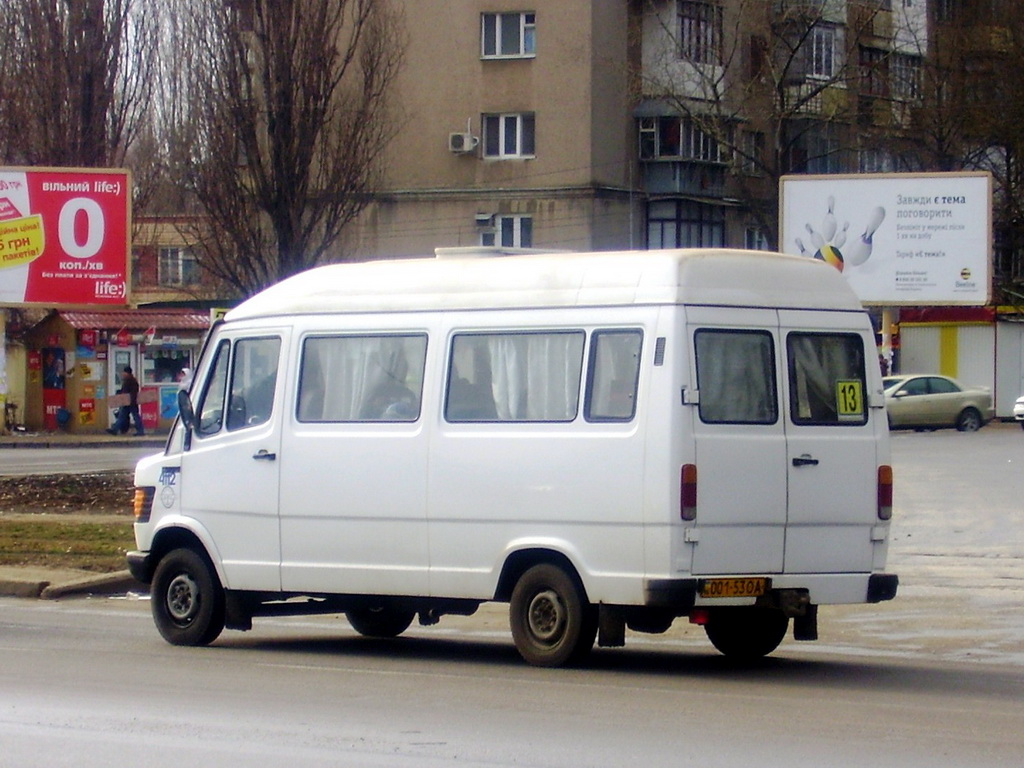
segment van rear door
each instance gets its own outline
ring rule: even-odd
[[[886,429],[884,405],[877,397],[872,408],[870,390],[878,387],[877,376],[873,337],[863,315],[856,313],[780,310],[781,338],[785,348],[784,390],[789,508],[784,571],[791,573],[871,572],[876,544],[871,537],[877,522],[878,431]]]
[[[768,309],[687,307],[688,337],[693,346],[690,377],[698,392],[695,407],[691,408],[698,482],[697,523],[687,536],[693,543],[692,574],[777,573],[783,571],[787,504],[787,459],[786,436],[779,400],[780,359],[777,312]]]

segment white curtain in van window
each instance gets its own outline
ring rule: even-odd
[[[374,390],[389,380],[399,379],[404,381],[408,369],[401,337],[340,337],[307,340],[304,358],[299,415],[300,421],[317,421],[338,422],[364,420],[363,412]]]
[[[527,334],[494,336],[487,339],[492,375],[492,388],[498,419],[514,421],[566,421],[574,418],[577,410],[582,358],[583,333]]]

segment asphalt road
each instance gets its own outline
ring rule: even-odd
[[[13,476],[66,473],[86,473],[133,469],[139,458],[161,451],[160,447],[150,445],[136,446],[120,446],[111,446],[28,448],[0,448],[0,475]]]
[[[43,602],[0,600],[0,745],[0,766],[208,766],[542,766],[552,768],[647,766],[735,767],[854,766],[896,768],[980,766],[1018,768],[1024,760],[1024,677],[995,665],[806,652],[791,642],[765,662],[749,667],[732,667],[696,635],[635,641],[625,649],[597,651],[586,669],[550,670],[529,667],[520,661],[497,614],[412,632],[395,642],[360,639],[338,618],[266,620],[248,634],[229,633],[210,649],[178,648],[163,644],[152,627],[144,600]]]

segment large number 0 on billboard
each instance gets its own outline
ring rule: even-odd
[[[58,169],[0,169],[0,304],[87,305],[126,305],[129,277],[131,181],[126,170]]]

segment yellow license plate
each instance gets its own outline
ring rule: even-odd
[[[701,597],[708,598],[757,597],[764,595],[768,589],[770,584],[769,579],[762,577],[738,577],[736,578],[717,578],[701,580],[698,584],[698,590]]]

